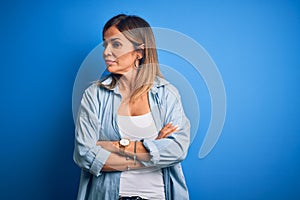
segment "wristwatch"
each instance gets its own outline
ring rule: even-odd
[[[124,155],[125,153],[125,149],[128,145],[129,147],[130,141],[130,140],[126,138],[122,138],[119,142],[119,145],[120,153]]]

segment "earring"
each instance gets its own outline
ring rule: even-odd
[[[139,58],[138,56],[134,63],[134,68],[137,69],[141,68],[141,66],[139,66]]]

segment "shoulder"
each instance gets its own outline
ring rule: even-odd
[[[105,76],[107,77],[104,77],[99,80],[93,82],[85,89],[85,93],[87,94],[96,95],[100,93],[104,93],[109,91],[109,89],[102,87],[99,85],[103,84],[105,85],[110,83],[111,81],[111,77]]]
[[[97,82],[95,82],[91,83],[85,90],[85,93],[94,93],[98,91],[99,89],[99,85],[98,87]]]
[[[97,82],[94,82],[90,84],[85,90],[83,95],[85,96],[83,97],[88,97],[92,98],[96,97],[99,93],[100,92],[100,88],[97,84]]]
[[[165,79],[160,77],[156,77],[154,84],[155,89],[156,88],[158,95],[164,98],[179,99],[180,99],[180,95],[178,89],[171,83]]]
[[[96,82],[91,83],[84,91],[82,99],[89,102],[93,104],[97,104],[97,105],[105,102],[108,96],[110,96],[110,90],[109,90],[105,88],[100,86],[99,81],[94,81]]]

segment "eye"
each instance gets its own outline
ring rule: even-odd
[[[114,48],[119,48],[123,45],[121,43],[116,41],[117,42],[113,42],[112,45]]]
[[[103,47],[106,48],[108,44],[106,44],[108,43],[104,41],[102,44]]]

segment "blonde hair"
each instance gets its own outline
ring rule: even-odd
[[[161,73],[159,68],[158,59],[155,41],[154,35],[150,26],[145,20],[137,16],[131,16],[120,14],[110,19],[105,25],[103,29],[102,35],[104,38],[104,34],[110,27],[115,26],[133,45],[136,51],[141,51],[143,56],[139,62],[139,66],[136,66],[137,70],[137,74],[134,87],[130,97],[130,101],[134,101],[150,90],[154,82],[156,76],[163,77]],[[117,83],[121,76],[117,74],[111,74],[112,80],[109,85],[104,85],[98,81],[99,86],[111,89],[115,87]]]

